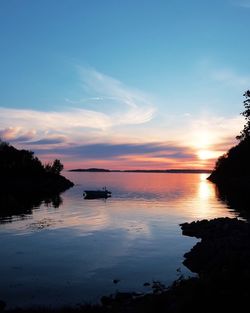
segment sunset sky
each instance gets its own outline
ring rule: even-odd
[[[120,169],[213,168],[216,158],[236,143],[235,138],[245,123],[240,114],[243,110],[243,92],[250,88],[250,52],[249,30],[250,0],[50,0],[0,0],[0,70],[0,137],[17,147],[32,150],[44,163],[59,157],[66,169],[96,167]]]

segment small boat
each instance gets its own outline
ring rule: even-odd
[[[105,186],[102,190],[85,190],[83,194],[85,199],[89,199],[106,198],[111,197],[111,191],[107,190]]]

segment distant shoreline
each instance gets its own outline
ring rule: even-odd
[[[89,168],[85,169],[72,169],[67,171],[70,172],[110,172],[129,173],[198,173],[196,174],[208,173],[208,174],[212,172],[212,170],[204,169],[205,170],[195,169],[178,169],[160,170],[119,170],[115,170],[96,168]]]

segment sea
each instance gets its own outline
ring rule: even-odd
[[[5,301],[8,308],[23,307],[49,307],[76,306],[88,303],[99,303],[102,296],[106,296],[118,292],[130,292],[147,293],[152,292],[152,282],[160,282],[166,286],[171,285],[178,278],[196,276],[183,265],[184,255],[200,240],[182,235],[180,224],[197,220],[228,216],[233,217],[237,216],[219,196],[215,185],[206,179],[209,174],[169,173],[66,172],[62,173],[76,185],[63,193],[51,202],[47,200],[17,214],[0,216],[0,300]],[[85,199],[83,194],[86,189],[101,189],[105,187],[112,192],[112,197],[105,199]]]

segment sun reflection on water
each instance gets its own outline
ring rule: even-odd
[[[204,199],[206,200],[214,196],[214,190],[211,185],[206,179],[207,179],[207,174],[201,174],[200,177],[200,181],[198,186],[199,190],[198,194],[200,199]]]
[[[214,215],[214,208],[211,204],[212,199],[215,198],[215,189],[211,182],[207,181],[208,174],[200,174],[200,180],[197,186],[197,199],[199,203],[199,217],[202,218],[207,218]]]

